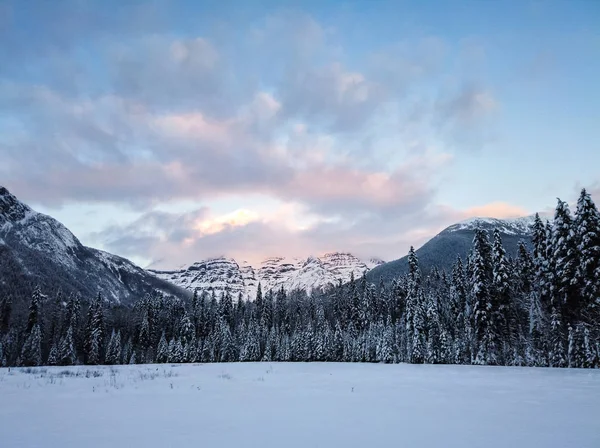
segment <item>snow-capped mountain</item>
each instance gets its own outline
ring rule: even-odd
[[[64,294],[79,293],[85,298],[93,297],[101,291],[104,298],[114,303],[125,303],[155,289],[182,297],[186,294],[179,288],[157,278],[128,260],[106,252],[84,246],[65,226],[53,218],[35,211],[20,201],[5,188],[0,186],[0,294],[12,294],[17,295],[28,294],[36,284],[49,293],[53,293],[60,288]]]
[[[497,228],[502,234],[511,235],[520,235],[527,234],[530,232],[535,220],[535,215],[510,219],[486,218],[472,218],[450,226],[441,233],[448,233],[467,230],[468,231],[473,231],[478,228],[487,229],[493,229]]]
[[[375,258],[363,262],[352,254],[335,252],[318,257],[311,256],[306,259],[277,257],[266,258],[257,268],[245,262],[239,262],[231,258],[217,258],[197,262],[184,269],[169,271],[152,271],[157,277],[189,290],[214,291],[218,296],[227,289],[235,298],[241,293],[243,297],[253,299],[256,294],[259,282],[263,291],[278,290],[283,287],[287,291],[299,289],[308,291],[322,290],[339,282],[347,282],[353,276],[358,278],[374,267],[384,262]]]
[[[473,218],[451,225],[435,236],[416,251],[421,269],[426,273],[433,267],[450,272],[458,256],[464,260],[471,248],[475,230],[479,228],[491,232],[497,228],[500,232],[507,254],[513,257],[516,253],[519,241],[523,241],[527,243],[531,242],[531,230],[536,216],[528,216],[514,219],[480,218]],[[382,280],[389,281],[407,272],[408,268],[407,255],[399,259],[383,264],[368,272],[367,278],[374,283]]]

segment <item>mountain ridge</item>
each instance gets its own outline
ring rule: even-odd
[[[182,298],[188,295],[183,289],[157,278],[125,258],[83,245],[75,235],[64,225],[50,216],[37,212],[26,204],[20,201],[4,187],[0,185],[0,294],[28,295],[37,284],[48,291],[62,290],[64,294],[78,293],[89,299],[101,292],[105,300],[117,304],[126,304],[147,293],[151,293],[156,290]]]
[[[318,256],[310,256],[306,258],[273,256],[265,258],[257,268],[244,261],[240,262],[231,257],[215,257],[193,263],[184,269],[170,270],[148,270],[158,277],[186,289],[212,292],[214,290],[217,295],[228,291],[236,297],[241,293],[245,299],[254,299],[260,282],[262,291],[279,290],[282,286],[287,292],[299,289],[309,292],[323,290],[338,283],[349,281],[352,275],[359,277],[384,261],[372,257],[365,261],[347,252],[331,252]]]
[[[497,218],[471,218],[448,226],[416,250],[416,254],[422,270],[427,273],[433,267],[449,272],[459,256],[464,260],[470,251],[476,229],[482,229],[491,234],[494,229],[498,229],[502,238],[504,247],[509,256],[515,255],[517,250],[519,241],[523,241],[527,244],[531,244],[531,229],[535,219],[535,214],[524,217],[503,219]],[[408,259],[406,255],[398,259],[388,262],[375,268],[367,273],[367,279],[373,283],[381,281],[388,282],[395,278],[408,272]]]
[[[275,256],[267,258],[258,266],[226,257],[217,257],[199,261],[180,269],[168,270],[143,269],[125,258],[83,245],[64,225],[52,217],[37,212],[14,196],[4,187],[0,186],[0,293],[7,293],[14,285],[30,291],[34,283],[56,289],[61,288],[65,293],[76,292],[89,296],[101,290],[112,303],[125,303],[142,294],[157,290],[180,297],[188,296],[194,290],[222,293],[228,291],[236,297],[241,293],[244,298],[253,299],[260,283],[264,292],[283,288],[287,291],[304,290],[309,293],[324,290],[340,282],[348,282],[353,275],[356,279],[365,274],[370,282],[388,281],[406,272],[407,267],[406,256],[386,263],[376,258],[362,260],[348,252],[331,252],[318,256],[299,258]],[[482,228],[490,232],[495,228],[499,229],[509,256],[515,253],[518,241],[523,240],[529,243],[534,216],[513,219],[473,218],[451,225],[433,237],[416,251],[424,272],[434,266],[448,270],[459,256],[464,258],[470,249],[475,229]]]

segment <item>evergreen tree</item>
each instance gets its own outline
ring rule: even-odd
[[[167,343],[164,331],[163,332],[160,339],[157,351],[156,362],[159,363],[165,363],[168,361],[169,357],[169,347]]]
[[[0,335],[8,333],[10,326],[11,317],[12,313],[12,299],[10,295],[1,299],[0,302]]]
[[[220,341],[221,345],[220,350],[220,362],[231,362],[236,360],[236,355],[235,346],[232,334],[228,323],[224,319],[220,319],[219,323]]]
[[[598,367],[598,354],[595,349],[590,338],[590,333],[589,328],[585,325],[583,333],[583,348],[584,362],[583,367],[589,368],[593,368]]]
[[[145,361],[147,353],[150,347],[151,339],[151,335],[150,322],[148,309],[146,306],[143,312],[139,331],[138,344],[140,358]]]
[[[425,362],[431,364],[437,364],[440,360],[440,332],[440,324],[438,312],[436,305],[433,299],[430,297],[427,304],[426,318],[427,340],[425,358]]]
[[[475,355],[475,364],[487,364],[495,362],[496,351],[495,342],[497,340],[493,321],[494,305],[490,291],[490,285],[492,277],[491,249],[487,235],[484,230],[477,229],[475,233],[472,252],[471,251],[470,262],[472,274],[471,278],[472,290],[471,289],[473,308],[473,326],[474,346],[472,351]]]
[[[511,306],[514,302],[512,298],[510,269],[499,230],[495,229],[492,255],[493,271],[493,275],[492,286],[493,290],[492,305],[493,312],[492,319],[492,323],[494,330],[491,334],[495,338],[494,345],[500,349],[502,348],[502,358],[497,360],[503,363],[509,358],[510,350],[517,338],[517,333],[515,316],[515,312]]]
[[[129,337],[122,349],[122,364],[130,364],[131,359],[134,354],[133,345],[131,337]],[[135,364],[135,359],[134,357],[134,363],[132,364]]]
[[[550,363],[552,367],[565,367],[566,363],[566,357],[564,345],[563,325],[562,324],[560,312],[558,307],[553,307],[551,312],[550,333],[550,354],[549,352]]]
[[[110,338],[106,354],[106,364],[113,365],[120,364],[121,356],[121,338],[120,331],[115,332],[113,329]]]
[[[471,331],[470,326],[471,308],[467,299],[467,283],[462,261],[459,256],[453,268],[450,290],[450,307],[452,319],[450,326],[451,332],[449,336],[454,340],[453,356],[447,360],[448,362],[465,363],[470,360],[469,343]]]
[[[35,287],[33,292],[32,299],[30,303],[28,321],[26,331],[27,334],[30,334],[35,326],[40,324],[39,320],[40,310],[42,303],[42,294],[39,285]]]
[[[72,365],[76,365],[77,358],[72,326],[69,326],[64,337],[62,338],[60,343],[58,360],[59,364],[65,366]]]
[[[553,230],[551,268],[553,273],[552,294],[552,305],[560,310],[565,324],[577,324],[580,306],[576,282],[576,269],[578,265],[576,240],[569,208],[567,203],[559,199],[555,212]]]
[[[21,353],[21,361],[23,366],[39,366],[42,364],[41,345],[41,333],[40,326],[36,323],[33,327],[31,331],[26,340]]]
[[[54,366],[58,364],[58,348],[56,344],[57,343],[53,343],[50,350],[48,357],[47,364],[50,366]]]
[[[3,342],[0,339],[0,367],[6,367],[8,364]]]
[[[575,236],[579,261],[576,271],[576,284],[579,291],[579,300],[574,311],[582,320],[590,324],[600,327],[600,214],[589,194],[583,189],[578,201],[575,222]]]

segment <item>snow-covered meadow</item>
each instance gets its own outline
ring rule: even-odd
[[[175,447],[194,446],[217,447],[434,447],[578,447],[600,447],[600,370],[456,366],[311,363],[237,363],[219,364],[28,368],[0,369],[0,442],[3,447]]]

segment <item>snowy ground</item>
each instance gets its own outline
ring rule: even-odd
[[[0,369],[0,444],[4,447],[187,447],[344,447],[551,447],[600,448],[600,371],[456,366],[342,364],[283,364],[251,363],[247,364],[176,365],[15,369]]]

